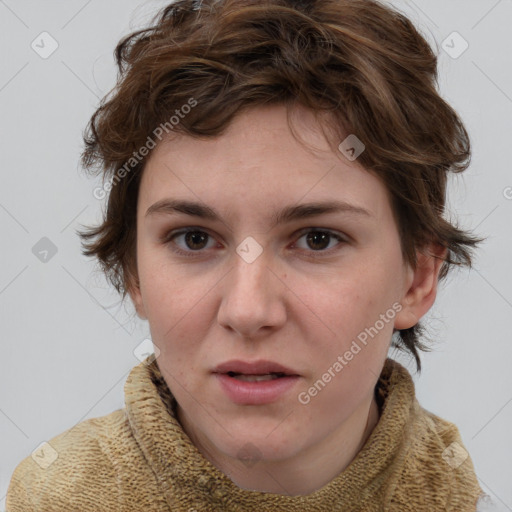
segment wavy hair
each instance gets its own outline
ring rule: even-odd
[[[172,129],[190,136],[219,137],[241,110],[270,104],[301,105],[318,114],[329,114],[340,137],[348,133],[356,134],[366,145],[357,162],[380,179],[388,190],[399,232],[404,260],[416,269],[416,250],[433,242],[447,249],[438,279],[443,280],[453,266],[472,266],[472,249],[482,241],[444,218],[448,173],[460,173],[470,165],[471,153],[469,136],[456,111],[438,94],[436,54],[409,19],[397,10],[375,0],[328,0],[306,1],[278,0],[178,0],[159,11],[147,28],[136,30],[119,41],[115,51],[118,74],[116,86],[103,98],[84,132],[83,166],[90,174],[103,174],[104,181],[110,179],[107,207],[102,223],[80,234],[84,255],[96,257],[108,279],[124,299],[130,287],[139,286],[136,257],[136,211],[140,180],[147,157],[135,160],[133,155],[148,142],[151,135],[193,98],[197,103]],[[422,370],[418,350],[431,350],[420,340],[426,331],[419,322],[413,327],[395,332],[392,345],[413,355],[418,371]],[[123,167],[122,180],[117,174]]]

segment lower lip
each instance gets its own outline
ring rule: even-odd
[[[287,376],[271,380],[255,382],[242,381],[225,374],[220,374],[215,374],[218,379],[223,390],[234,403],[241,405],[260,405],[274,402],[296,385],[300,377],[298,376]]]

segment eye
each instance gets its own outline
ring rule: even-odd
[[[334,239],[341,243],[347,242],[347,240],[335,232],[318,228],[309,228],[305,231],[302,231],[303,235],[299,239],[305,238],[307,246],[312,249],[311,252],[316,253],[320,252],[324,254],[326,253],[330,254],[332,247],[327,250],[325,250],[333,240]],[[315,258],[316,254],[312,254]]]
[[[188,256],[196,256],[192,253],[198,253],[207,248],[206,243],[210,237],[209,233],[197,228],[190,228],[188,229],[170,233],[163,238],[162,242],[171,247],[171,250],[181,255]],[[174,241],[180,238],[183,237],[181,246]]]
[[[192,227],[175,232],[171,232],[161,238],[161,242],[169,246],[172,251],[179,255],[190,257],[200,256],[204,250],[215,246],[215,241],[211,235],[202,229]],[[329,248],[330,242],[337,239],[339,245],[342,243],[347,243],[346,239],[333,231],[319,228],[308,228],[298,233],[301,235],[298,240],[305,238],[307,246],[305,250],[311,254],[307,256],[318,257],[332,252],[333,246]],[[213,243],[208,248],[208,241],[211,240]],[[181,244],[175,241],[181,239]],[[335,246],[333,250],[337,250]],[[320,253],[318,255],[313,253]]]

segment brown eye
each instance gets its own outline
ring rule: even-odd
[[[200,256],[204,255],[207,249],[215,248],[215,240],[210,234],[203,230],[195,228],[191,228],[169,233],[161,238],[161,242],[168,246],[174,252],[179,255],[191,257]],[[305,246],[296,245],[301,251],[305,251],[308,256],[317,257],[325,256],[329,255],[333,252],[339,250],[339,246],[349,242],[346,239],[335,232],[329,230],[314,228],[303,230],[299,240],[305,239]],[[208,246],[210,240],[212,244]]]
[[[328,230],[314,229],[309,229],[303,233],[299,240],[304,238],[306,242],[306,249],[309,252],[330,253],[333,246],[329,244],[333,241],[338,241],[338,244],[334,244],[334,250],[336,250],[336,245],[340,245],[347,242],[345,239],[336,233]]]
[[[306,240],[309,246],[310,247],[316,250],[320,250],[324,249],[329,245],[329,241],[331,237],[329,233],[317,231],[315,232],[310,232],[307,236]]]
[[[199,250],[204,248],[205,242],[208,239],[209,235],[203,232],[199,231],[190,231],[185,233],[184,241],[188,248],[195,250]]]
[[[170,247],[172,251],[180,255],[191,256],[199,256],[204,250],[212,247],[207,246],[209,239],[213,239],[209,234],[202,230],[196,229],[188,229],[170,233],[162,238],[162,242]]]

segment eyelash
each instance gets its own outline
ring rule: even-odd
[[[173,252],[181,256],[190,257],[188,258],[200,257],[204,253],[204,249],[193,251],[194,250],[184,251],[175,245],[174,240],[176,237],[192,232],[203,233],[207,235],[208,237],[213,238],[208,232],[201,228],[192,228],[184,229],[177,231],[172,231],[168,233],[161,238],[161,242],[170,247]],[[338,240],[341,244],[348,243],[347,239],[346,239],[335,232],[327,229],[317,228],[308,228],[301,230],[298,234],[300,239],[305,235],[311,233],[323,233]],[[309,251],[311,254],[307,255],[313,258],[319,258],[323,256],[330,256],[333,251],[340,249],[335,247],[327,250]]]

